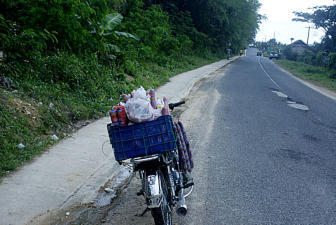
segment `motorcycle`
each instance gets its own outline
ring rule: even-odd
[[[167,115],[160,117],[155,121],[147,122],[126,128],[108,126],[108,128],[111,144],[113,145],[116,158],[121,164],[131,164],[135,173],[138,173],[142,183],[142,188],[137,194],[138,196],[143,195],[145,199],[147,207],[143,214],[150,210],[154,219],[155,225],[172,225],[172,217],[174,207],[179,216],[185,216],[187,213],[187,207],[185,198],[190,195],[193,189],[193,181],[188,180],[186,174],[182,172],[179,157],[179,153],[176,144],[176,135],[173,128],[173,124],[171,116]],[[182,102],[168,104],[171,111],[176,107],[185,103],[183,100]],[[137,153],[134,156],[135,148]]]

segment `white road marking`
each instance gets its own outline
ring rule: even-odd
[[[261,68],[263,71],[274,84],[279,88],[281,87],[271,78],[271,77],[266,71],[262,65],[261,62],[261,57],[259,57],[259,64]]]
[[[287,105],[293,108],[299,109],[300,110],[307,111],[310,109],[306,105],[300,104],[293,101],[287,101]],[[261,62],[261,56],[259,59],[259,64],[261,68],[263,71],[272,82],[280,89],[281,89],[280,87],[271,77],[266,71],[262,65]],[[289,97],[285,94],[279,91],[271,91],[274,93],[278,95],[279,97],[283,98],[287,98]]]
[[[290,103],[292,104],[288,104],[288,106],[301,110],[306,111],[310,110],[309,109],[308,107],[302,104],[294,103]]]
[[[276,94],[280,97],[284,98],[288,98],[289,97],[285,94],[279,91],[271,91]]]

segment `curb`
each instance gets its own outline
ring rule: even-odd
[[[236,57],[232,57],[227,63],[222,66],[218,68],[213,71],[206,73],[202,74],[202,76],[197,80],[193,82],[191,86],[185,94],[183,98],[182,96],[178,101],[182,100],[184,98],[189,95],[191,91],[199,81],[209,76],[213,73],[229,65],[233,62],[239,58],[241,57],[239,56],[234,56]]]
[[[196,83],[205,77],[221,68],[226,66],[228,65],[239,58],[241,57],[239,56],[235,56],[228,60],[224,59],[208,65],[201,67],[197,69],[185,72],[186,73],[179,74],[169,79],[169,82],[164,85],[160,86],[157,90],[157,97],[160,98],[164,97],[164,96],[168,97],[169,101],[172,102],[177,102],[179,101],[188,95],[195,84]],[[180,87],[181,90],[178,92],[181,94],[177,94],[169,91],[174,88],[172,87],[173,83],[177,85],[182,85],[179,83],[183,83],[183,77],[189,75],[190,75],[191,83],[189,79],[190,83],[182,84],[183,87]],[[204,68],[208,69],[200,75],[195,77],[194,75],[193,77],[193,72],[200,69]],[[165,91],[165,94],[160,93]],[[167,96],[167,92],[169,96]]]

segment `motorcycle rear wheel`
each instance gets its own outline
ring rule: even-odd
[[[161,204],[160,207],[151,209],[151,212],[154,219],[155,225],[172,225],[172,211],[167,199],[168,199],[168,189],[165,181],[165,177],[163,176],[162,172],[159,172],[159,178],[161,182],[161,186],[163,195],[163,199]]]

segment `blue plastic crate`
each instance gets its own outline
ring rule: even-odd
[[[118,162],[126,159],[155,154],[176,149],[176,145],[174,133],[173,129],[173,125],[171,116],[167,115],[166,116],[162,116],[155,120],[151,121],[124,127],[118,126],[111,126],[111,124],[107,125],[110,141],[114,149],[115,158]]]

